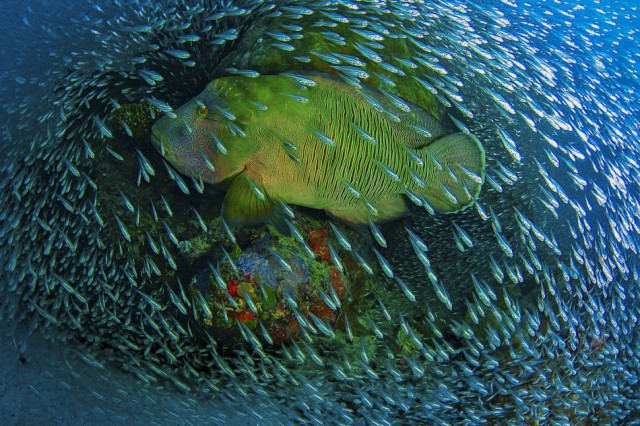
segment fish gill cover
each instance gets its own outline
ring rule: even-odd
[[[231,403],[251,418],[305,423],[415,423],[472,424],[502,422],[614,423],[637,418],[638,344],[638,89],[637,8],[624,5],[489,2],[437,1],[195,1],[125,1],[52,6],[48,1],[16,6],[13,36],[21,43],[3,46],[2,108],[1,285],[3,322],[21,322],[53,339],[71,340],[88,363],[125,369],[145,384],[176,386],[177,391]],[[227,175],[221,172],[240,156],[243,167]],[[253,396],[267,396],[280,403],[250,403]],[[274,173],[290,173],[291,185],[273,178]],[[262,160],[268,163],[261,173],[250,174]]]

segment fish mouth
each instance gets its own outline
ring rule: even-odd
[[[162,133],[158,133],[154,125],[151,130],[151,141],[152,143],[161,154],[164,157],[166,153],[166,143],[164,139],[163,141],[163,137]]]

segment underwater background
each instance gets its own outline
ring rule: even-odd
[[[1,2],[0,69],[1,185],[0,192],[0,316],[2,323],[0,379],[0,416],[7,424],[150,424],[395,424],[632,424],[638,421],[639,207],[638,9],[632,2],[390,1],[165,1],[59,2]],[[152,140],[152,127],[162,116],[181,121],[180,135],[188,139],[201,128],[184,113],[211,80],[228,77],[260,86],[265,75],[282,75],[294,89],[281,98],[307,105],[319,83],[315,73],[328,74],[361,96],[361,105],[410,128],[403,137],[430,139],[428,126],[411,122],[411,113],[426,112],[442,134],[463,134],[483,147],[483,166],[475,171],[426,156],[423,161],[437,169],[434,186],[454,205],[474,182],[482,187],[466,209],[446,214],[410,185],[420,185],[420,175],[379,161],[363,169],[359,186],[343,178],[339,188],[369,215],[362,225],[352,226],[324,212],[321,205],[280,204],[282,221],[228,224],[223,206],[233,186],[211,185],[203,178],[236,149],[229,140],[210,137],[213,165],[198,157],[172,156]],[[252,137],[243,115],[277,114],[285,101],[255,99],[241,104],[207,106],[239,141]],[[389,221],[377,220],[385,205],[365,199],[366,186],[403,185],[407,212]],[[288,160],[330,182],[330,171],[306,162],[296,141],[281,141]],[[345,156],[339,138],[314,128],[312,141]],[[372,145],[376,129],[351,123],[350,134]],[[402,153],[417,171],[421,146],[408,146]],[[249,181],[249,196],[260,198],[270,190]],[[183,161],[199,164],[198,173],[185,173]]]

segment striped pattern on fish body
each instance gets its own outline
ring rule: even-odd
[[[477,141],[462,133],[446,134],[446,128],[418,106],[405,101],[407,108],[394,107],[394,100],[367,86],[360,92],[339,80],[325,74],[305,74],[318,84],[304,89],[287,76],[262,76],[257,78],[225,77],[212,81],[203,93],[176,111],[178,118],[164,117],[153,126],[155,146],[163,145],[165,157],[180,172],[213,183],[230,182],[222,213],[228,222],[235,224],[257,222],[273,214],[275,201],[322,209],[350,223],[362,224],[371,219],[378,222],[392,219],[406,213],[405,188],[424,197],[440,212],[455,212],[467,207],[479,193],[481,185],[469,177],[457,163],[483,177],[485,164],[484,151]],[[216,140],[225,144],[226,154],[216,148]],[[220,110],[232,112],[234,120],[220,114]],[[215,172],[203,162],[203,156],[214,166]],[[267,110],[255,108],[256,103],[270,106]],[[233,130],[238,127],[243,130],[244,136]],[[416,163],[415,158],[421,158],[423,167]],[[374,138],[363,137],[362,130]],[[425,129],[417,133],[415,128]]]

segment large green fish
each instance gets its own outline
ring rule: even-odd
[[[210,82],[204,91],[172,114],[157,121],[152,128],[152,141],[167,160],[181,173],[214,184],[226,181],[229,185],[222,209],[223,218],[234,225],[265,221],[277,213],[280,202],[324,210],[330,214],[352,224],[387,221],[407,213],[406,196],[418,204],[426,204],[441,212],[456,212],[470,205],[479,194],[484,177],[485,157],[483,148],[477,139],[463,133],[447,134],[448,130],[423,109],[392,94],[364,86],[360,90],[330,75],[289,73],[285,75],[262,76],[257,78],[239,77],[223,77]]]

